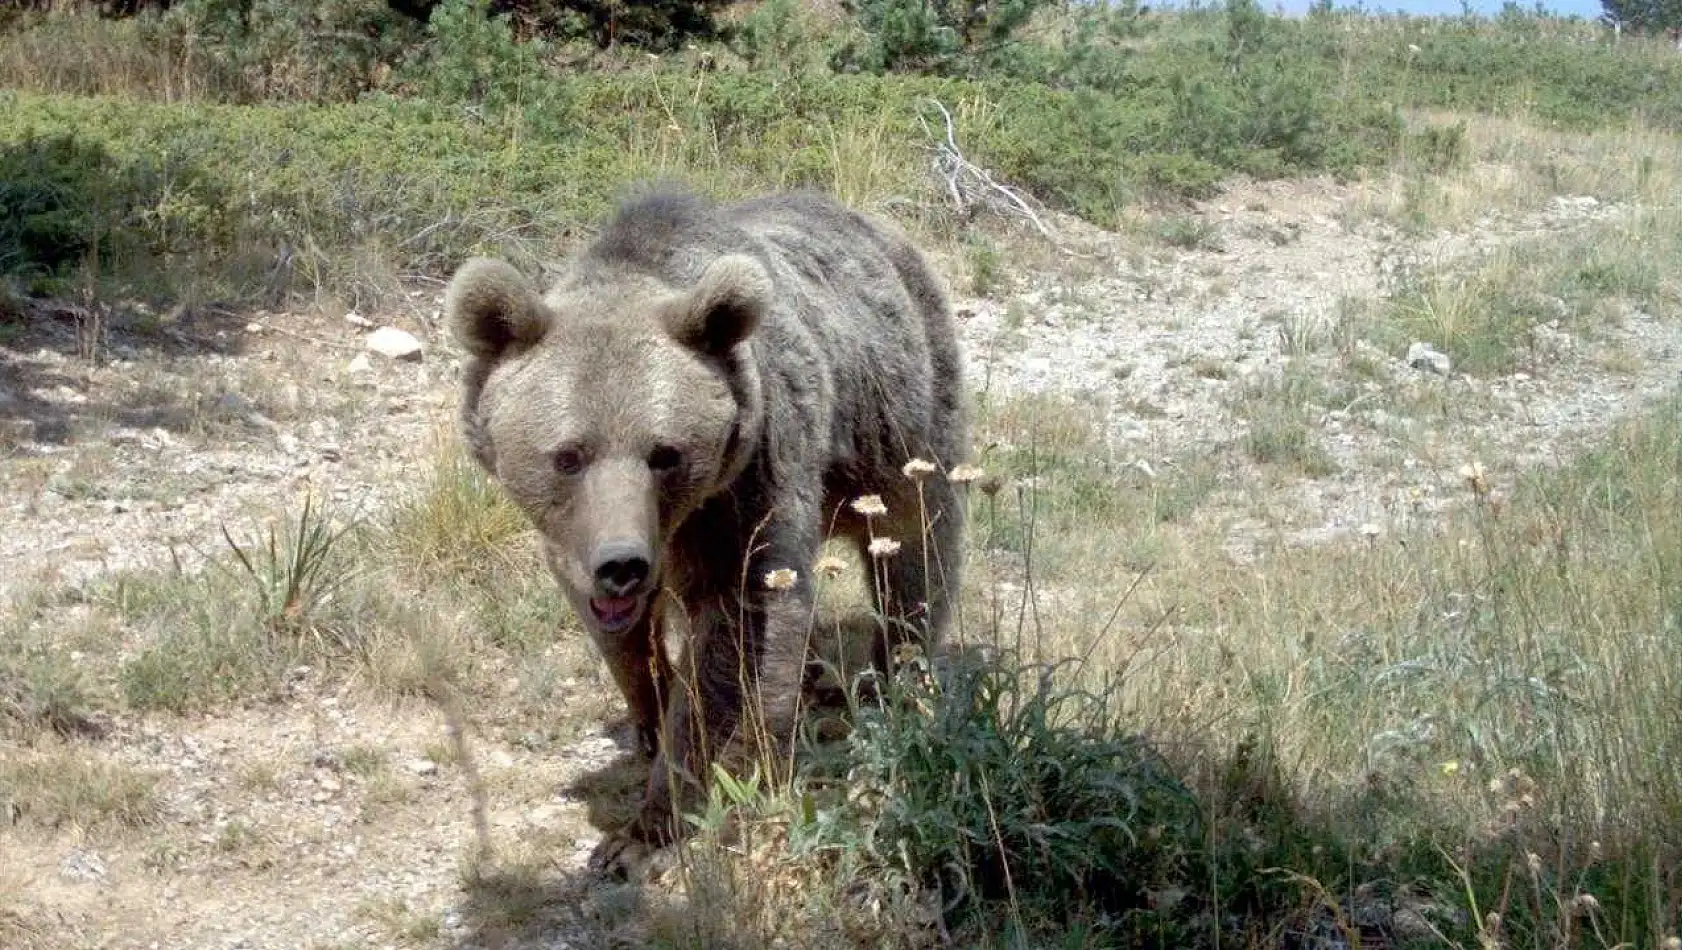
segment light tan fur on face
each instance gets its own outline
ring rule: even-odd
[[[577,602],[590,596],[589,554],[604,540],[631,537],[644,541],[657,555],[672,530],[692,510],[737,475],[759,423],[756,384],[737,394],[717,362],[752,334],[769,293],[768,277],[752,259],[730,255],[711,264],[693,288],[682,292],[643,281],[645,293],[626,294],[624,282],[607,287],[561,286],[543,300],[519,272],[503,262],[476,260],[460,270],[447,295],[451,326],[469,354],[468,381],[478,379],[481,396],[466,428],[478,454],[544,535],[550,566]],[[660,448],[676,448],[686,461],[681,471],[664,475],[649,471],[649,454]],[[582,452],[586,468],[576,476],[560,473],[552,460],[565,448]],[[614,393],[636,393],[635,398],[613,398]]]

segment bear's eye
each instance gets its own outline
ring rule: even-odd
[[[679,467],[683,461],[683,456],[680,450],[671,446],[662,445],[656,447],[649,453],[648,464],[651,469],[658,471],[668,471]]]
[[[574,476],[580,474],[585,466],[585,460],[583,452],[579,448],[572,446],[568,446],[560,449],[554,454],[553,463],[557,472],[566,476]]]

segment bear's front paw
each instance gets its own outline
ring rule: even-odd
[[[588,865],[589,872],[593,875],[621,881],[627,881],[637,877],[654,851],[648,844],[622,832],[617,832],[604,838],[591,853]]]
[[[646,875],[656,878],[670,863],[670,847],[676,839],[669,817],[671,806],[645,801],[637,817],[622,829],[606,837],[593,851],[589,863],[590,871],[594,874],[625,880]]]
[[[676,861],[671,848],[639,838],[626,829],[606,837],[594,849],[589,859],[589,872],[598,877],[621,882],[656,880]]]

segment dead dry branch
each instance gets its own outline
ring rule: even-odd
[[[926,146],[934,155],[932,166],[933,174],[943,183],[956,211],[966,217],[984,211],[1008,218],[1020,218],[1028,221],[1047,239],[1057,244],[1057,239],[1043,222],[1029,199],[1018,190],[996,180],[990,172],[968,159],[957,144],[955,122],[949,110],[939,100],[929,99],[940,112],[944,122],[944,136],[937,134],[924,116],[918,116],[925,132],[935,144]]]

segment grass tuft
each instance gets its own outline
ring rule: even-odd
[[[266,526],[260,539],[249,548],[235,540],[223,524],[221,531],[239,568],[248,580],[260,628],[272,636],[335,638],[341,648],[346,645],[342,633],[324,629],[321,621],[336,597],[354,578],[354,565],[334,555],[342,540],[357,527],[354,520],[335,526],[326,511],[318,506],[312,494],[306,496],[295,520],[278,534],[272,524]]]
[[[157,777],[126,766],[98,761],[76,746],[57,744],[29,750],[21,750],[0,759],[0,815],[12,823],[22,822],[44,829],[122,827],[139,827],[157,819],[159,804],[155,794]]]
[[[126,703],[136,708],[182,712],[239,698],[262,698],[280,691],[287,671],[304,662],[340,662],[362,656],[377,646],[378,633],[396,614],[378,580],[359,566],[352,545],[361,538],[358,521],[336,522],[330,510],[307,496],[297,513],[278,530],[273,522],[263,527],[254,541],[238,542],[224,526],[223,534],[230,551],[224,560],[208,558],[205,568],[191,573],[180,567],[121,577],[106,594],[113,609],[145,633],[140,649],[121,663],[116,677]]]
[[[420,490],[404,500],[381,526],[380,539],[389,546],[389,557],[404,570],[430,577],[477,578],[482,581],[504,574],[512,562],[529,557],[530,522],[458,443],[453,440],[439,452],[429,480]]]
[[[1244,385],[1235,407],[1250,425],[1240,440],[1242,449],[1252,461],[1311,478],[1322,478],[1337,474],[1341,469],[1322,444],[1318,431],[1318,418],[1335,398],[1326,384],[1309,370],[1291,367],[1276,377],[1265,377]]]
[[[27,738],[44,729],[63,736],[100,734],[104,729],[93,687],[78,657],[43,640],[39,634],[30,630],[10,630],[0,640],[0,735],[16,735]]]

